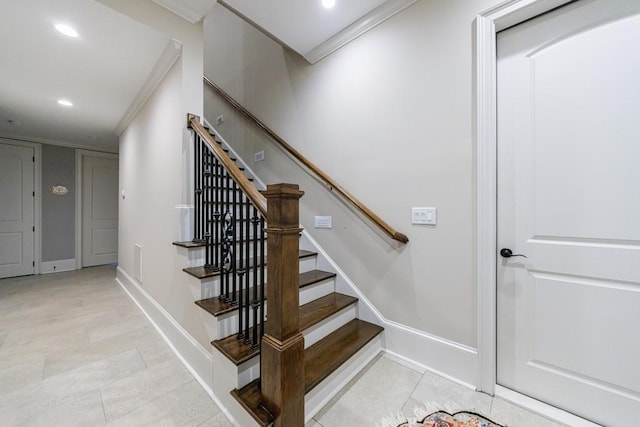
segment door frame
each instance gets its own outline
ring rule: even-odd
[[[76,269],[78,270],[82,268],[82,194],[82,176],[83,171],[82,167],[84,158],[89,157],[103,158],[115,160],[119,160],[119,154],[87,150],[76,149],[76,164],[75,173],[76,171],[75,182],[76,191],[75,212],[76,217],[75,226],[75,247]]]
[[[42,218],[42,181],[41,144],[18,140],[0,136],[0,143],[10,145],[32,148],[34,157],[34,189],[35,193],[34,202],[34,224],[35,228],[34,241],[34,274],[40,274],[41,270],[41,238],[42,234],[41,230]]]

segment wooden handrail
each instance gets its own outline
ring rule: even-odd
[[[199,116],[188,114],[188,127],[198,134],[205,142],[211,151],[222,164],[244,193],[265,218],[267,217],[267,204],[266,199],[255,187],[242,172],[239,168],[230,158],[204,127],[200,122]]]
[[[403,243],[410,241],[406,235],[396,230],[387,223],[349,192],[337,183],[330,177],[268,127],[244,107],[236,101],[228,94],[205,76],[203,76],[204,83],[208,86],[243,116],[260,128],[267,134],[288,153],[301,163],[323,181],[330,191],[335,191],[369,219],[385,233],[393,239]]]

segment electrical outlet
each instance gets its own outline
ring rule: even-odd
[[[262,151],[258,152],[257,151],[254,155],[254,162],[256,162],[263,161],[265,157],[265,154],[263,149]]]
[[[216,120],[216,124],[219,125],[223,123],[224,121],[224,114],[223,116],[222,114],[218,116]]]
[[[331,229],[332,227],[332,217],[330,216],[315,216],[315,228],[324,228]]]

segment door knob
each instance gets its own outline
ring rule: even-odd
[[[527,256],[522,254],[513,254],[512,250],[507,248],[502,248],[500,251],[500,255],[505,258],[516,257],[523,257],[527,258]]]

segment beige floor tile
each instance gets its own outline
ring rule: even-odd
[[[464,410],[476,412],[482,415],[489,416],[491,409],[492,397],[486,394],[474,391],[427,371],[411,396],[415,400],[427,406],[429,410],[444,410],[451,413]]]
[[[44,363],[44,358],[36,358],[36,359],[15,365],[4,369],[0,369],[0,396],[5,393],[24,387],[30,384],[38,383],[42,380]]]
[[[199,427],[232,427],[232,425],[222,413],[220,413],[207,420],[198,426]]]
[[[86,364],[101,360],[124,351],[135,350],[136,346],[149,340],[152,340],[158,336],[157,331],[150,325],[148,324],[143,327],[132,330],[102,341],[94,342],[89,341],[65,347],[57,351],[50,351],[46,356],[43,377],[46,378],[76,369]]]
[[[123,426],[153,426],[164,423],[177,426],[196,426],[210,419],[219,414],[219,410],[202,389],[195,381],[191,381],[174,390],[158,397],[158,398],[138,407],[129,413],[109,423],[110,427]]]
[[[189,372],[177,361],[171,360],[149,368],[107,385],[102,388],[102,395],[106,418],[109,423],[158,398],[167,393],[172,392],[193,379]]]
[[[562,425],[543,417],[496,397],[493,401],[490,418],[494,421],[505,426],[514,427],[560,427]]]
[[[144,363],[135,349],[97,362],[88,364],[80,368],[63,374],[48,378],[43,381],[31,384],[4,394],[0,400],[0,425],[13,425],[10,421],[18,414],[37,414],[59,405],[68,399],[97,390],[102,386],[129,376],[145,368]]]
[[[156,338],[141,342],[136,346],[146,364],[149,367],[171,360],[175,360],[176,357],[167,344],[157,333]]]
[[[324,426],[338,427],[375,425],[382,417],[401,410],[413,390],[420,380],[421,374],[385,357],[381,357],[368,367],[365,373],[351,384],[347,391],[332,401],[316,415],[315,419]]]
[[[28,426],[35,426],[50,427],[57,426],[72,427],[101,426],[105,424],[104,414],[102,410],[100,392],[96,390],[91,392],[82,394],[74,398],[66,400],[59,405],[50,407],[44,411],[35,415],[27,420],[23,425]]]

